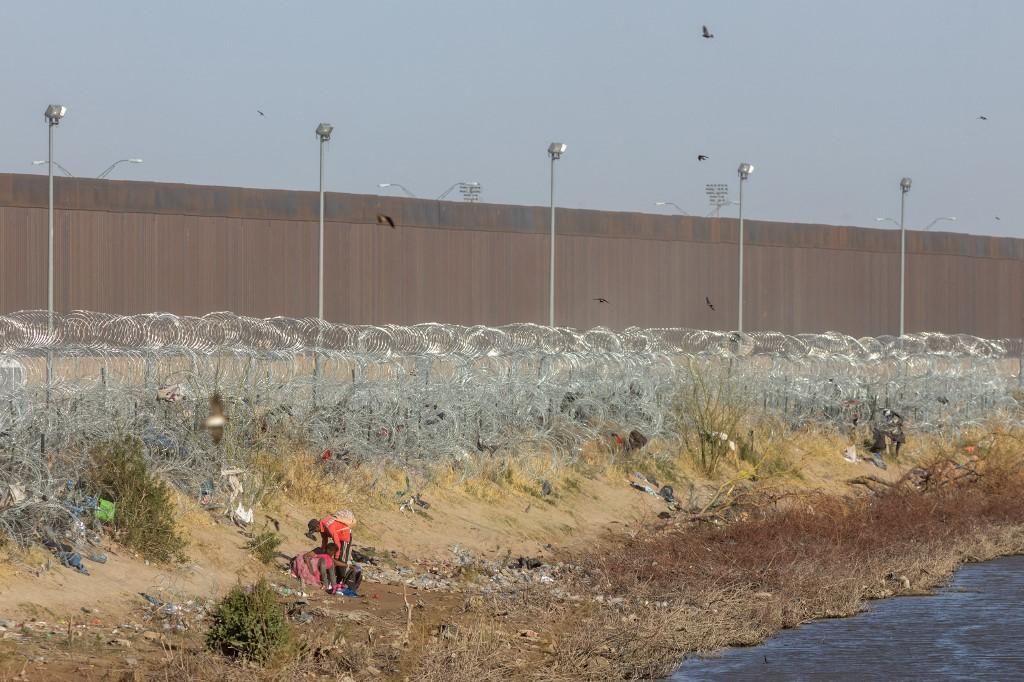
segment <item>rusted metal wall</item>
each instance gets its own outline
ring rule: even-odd
[[[163,311],[192,315],[225,309],[259,317],[316,315],[317,193],[66,178],[55,181],[56,307],[124,313]],[[430,321],[493,325],[517,321],[547,321],[548,212],[546,208],[462,203],[331,193],[327,194],[325,315],[332,321],[355,323],[412,323]],[[559,209],[556,274],[556,323],[575,327],[678,326],[713,329],[736,327],[736,220]],[[794,333],[833,330],[860,336],[898,332],[899,231],[747,220],[745,327]],[[908,234],[907,331],[967,332],[988,338],[1024,334],[1024,240],[912,231]],[[46,177],[0,173],[0,312],[46,307]],[[396,219],[394,230],[375,223],[379,211]]]

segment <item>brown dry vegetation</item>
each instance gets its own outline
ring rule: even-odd
[[[110,666],[136,678],[212,680],[334,678],[441,681],[650,679],[668,673],[684,655],[763,640],[774,632],[819,617],[851,615],[862,608],[863,600],[926,590],[944,580],[961,563],[1024,550],[1024,440],[993,426],[955,442],[917,440],[906,457],[936,473],[923,493],[893,472],[843,463],[838,454],[849,441],[845,435],[810,428],[793,433],[764,419],[755,423],[757,454],[722,453],[714,482],[700,477],[700,462],[688,448],[655,442],[641,452],[615,452],[605,443],[590,443],[571,467],[541,454],[517,459],[479,456],[408,479],[404,471],[350,467],[334,473],[313,453],[259,452],[252,456],[265,511],[281,512],[282,532],[295,547],[312,509],[345,505],[354,508],[361,519],[360,540],[406,551],[411,564],[431,550],[444,554],[449,543],[470,541],[469,526],[479,551],[505,536],[536,545],[550,541],[556,526],[579,522],[570,533],[562,532],[558,559],[574,567],[554,583],[483,596],[468,569],[460,592],[403,592],[401,586],[374,586],[380,602],[313,601],[313,605],[333,614],[297,631],[292,646],[259,672],[205,650],[192,635],[145,657],[137,667],[123,665],[124,653],[109,652]],[[622,480],[638,470],[675,485],[677,494],[685,499],[684,481],[705,489],[702,503],[665,521],[657,518],[649,496],[626,488]],[[205,513],[191,510],[185,518],[207,564],[215,555],[199,542],[223,542],[219,524],[199,524]],[[395,490],[423,490],[434,503],[429,516],[396,514]],[[981,460],[969,469],[951,469],[949,462],[964,462],[964,444],[977,444]],[[846,483],[855,474],[882,477],[873,491]],[[543,496],[540,480],[551,481],[556,493]],[[602,509],[615,499],[618,517]],[[624,521],[599,535],[611,518]],[[636,515],[621,515],[636,504]]]
[[[711,651],[729,645],[758,643],[781,628],[793,627],[810,619],[851,615],[861,609],[863,600],[928,589],[946,578],[960,563],[1024,551],[1024,481],[1019,458],[993,451],[981,467],[978,475],[922,493],[902,484],[884,494],[845,498],[813,493],[747,499],[735,522],[724,525],[680,523],[648,528],[610,542],[598,551],[572,557],[579,568],[573,588],[587,600],[581,603],[535,592],[520,603],[497,604],[485,618],[467,621],[460,638],[430,643],[430,655],[420,657],[415,680],[509,679],[570,680],[645,679],[668,673],[686,653]],[[515,608],[517,624],[547,634],[546,644],[531,652],[517,645],[514,628],[501,628],[499,613]],[[602,595],[604,604],[593,602],[594,593]],[[912,588],[901,586],[900,578],[907,577]],[[621,604],[606,605],[617,597],[625,598]]]

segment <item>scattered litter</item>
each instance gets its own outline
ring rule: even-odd
[[[646,477],[639,473],[635,473],[634,475],[639,481],[627,481],[629,485],[635,489],[645,492],[653,496],[658,497],[659,495],[658,491],[651,487],[647,482]]]
[[[252,508],[245,508],[240,501],[233,513],[233,519],[237,522],[247,525],[252,525],[254,518],[254,512]]]
[[[19,484],[12,483],[7,485],[5,489],[0,494],[0,509],[4,509],[15,506],[23,502],[27,499],[27,495],[24,486]]]
[[[532,570],[539,568],[545,564],[538,558],[528,558],[520,556],[517,561],[509,566],[513,568]]]
[[[103,553],[95,553],[87,556],[86,558],[94,563],[98,563],[103,564],[107,562],[107,555]]]
[[[851,445],[846,448],[841,457],[846,461],[852,463],[856,463],[858,459],[855,446]]]
[[[548,480],[542,480],[541,485],[541,490],[544,497],[549,496],[553,493],[553,488],[551,484]]]
[[[673,489],[670,485],[662,486],[658,493],[665,501],[671,504],[675,502],[674,493]]]
[[[94,513],[95,518],[100,521],[106,523],[113,523],[115,516],[116,504],[109,500],[99,498]]]
[[[148,594],[144,593],[139,593],[144,599],[152,605],[159,607],[164,605],[164,603],[152,596]]]

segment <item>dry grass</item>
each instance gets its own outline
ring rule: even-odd
[[[1024,550],[1024,475],[1019,451],[990,446],[975,480],[920,493],[902,485],[881,496],[842,497],[808,493],[772,501],[750,502],[738,517],[746,520],[722,526],[689,522],[636,532],[595,552],[571,557],[578,575],[560,586],[585,598],[584,603],[569,601],[542,589],[495,606],[487,620],[461,622],[459,639],[430,643],[430,655],[419,657],[415,680],[507,679],[568,680],[644,679],[665,674],[688,652],[705,652],[733,644],[755,644],[776,631],[814,618],[851,615],[862,608],[863,600],[928,589],[944,579],[961,563]],[[544,633],[553,641],[549,651],[525,649],[510,632],[517,624]],[[495,634],[495,614],[514,611],[516,621]],[[593,594],[625,600],[614,607],[593,603]],[[902,587],[898,577],[907,577],[912,588]]]

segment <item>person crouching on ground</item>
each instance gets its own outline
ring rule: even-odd
[[[321,537],[321,553],[326,553],[333,559],[334,569],[333,573],[337,583],[344,583],[355,592],[361,583],[362,575],[360,567],[351,562],[352,536],[352,529],[356,522],[354,515],[350,510],[342,510],[319,520],[311,519],[308,523],[307,537],[315,540],[318,532]],[[327,551],[330,546],[332,551]]]
[[[292,562],[292,575],[304,583],[312,585],[321,584],[324,589],[331,593],[335,592],[336,584],[335,563],[329,554],[322,553],[317,549],[297,555]]]

